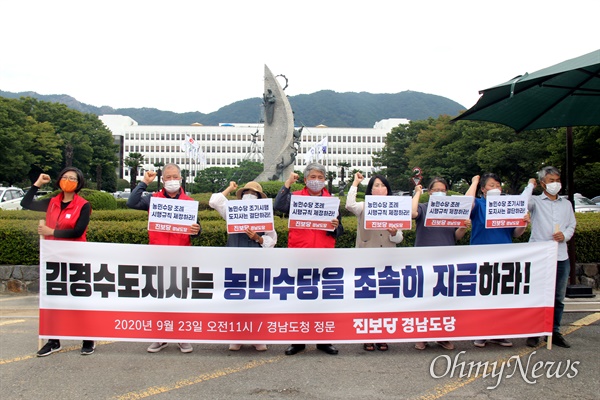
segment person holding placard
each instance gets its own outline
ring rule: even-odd
[[[364,228],[364,210],[365,206],[364,202],[357,202],[356,198],[359,184],[364,180],[364,176],[360,172],[356,172],[352,185],[348,192],[345,208],[357,216],[357,227],[356,248],[371,248],[394,247],[403,240],[403,235],[401,230],[393,228],[389,228],[386,230],[368,230]],[[366,188],[365,195],[388,196],[392,195],[391,187],[387,179],[383,175],[377,174],[372,176]],[[376,347],[379,351],[387,351],[388,347],[387,343],[364,343],[363,348],[367,351],[374,351]]]
[[[21,206],[26,209],[46,212],[46,222],[38,226],[38,233],[48,240],[86,241],[86,234],[92,209],[89,202],[77,194],[84,187],[85,183],[82,171],[74,167],[67,167],[58,174],[57,186],[62,190],[59,194],[51,199],[39,200],[33,200],[39,188],[51,182],[50,176],[46,174],[41,174],[21,202]],[[61,349],[60,339],[50,339],[37,353],[38,358],[47,356]],[[81,355],[88,355],[94,353],[95,347],[95,342],[91,340],[84,340],[81,349]]]
[[[485,173],[483,177],[475,176],[472,181],[478,181],[482,196],[483,197],[475,198],[473,208],[471,214],[472,228],[470,240],[470,245],[501,244],[506,244],[513,243],[513,237],[519,237],[524,233],[526,226],[514,228],[486,228],[486,211],[487,207],[486,198],[489,196],[500,196],[502,191],[500,178],[495,173]],[[504,347],[512,347],[512,342],[504,338],[498,338],[494,339],[480,339],[474,341],[474,346],[479,347],[484,347],[487,342],[494,343]],[[529,222],[529,216],[525,215],[525,221]]]
[[[323,165],[316,163],[310,163],[305,167],[304,174],[304,182],[305,186],[302,190],[291,193],[289,188],[299,179],[299,175],[292,172],[276,196],[274,203],[274,209],[284,213],[289,214],[291,205],[291,194],[299,196],[320,196],[331,197],[331,195],[325,188],[326,169]],[[288,237],[288,248],[335,248],[336,238],[342,235],[344,231],[341,221],[341,214],[338,210],[338,217],[331,220],[334,231],[327,231],[316,229],[307,229],[289,228]],[[337,348],[330,344],[317,344],[317,349],[332,355],[338,354]],[[304,350],[305,344],[292,344],[285,352],[286,355],[294,355]]]
[[[146,171],[142,180],[131,193],[126,206],[133,209],[149,211],[150,203],[151,197],[185,200],[192,200],[181,187],[181,172],[179,166],[175,164],[169,163],[164,166],[162,177],[164,186],[162,190],[151,195],[142,196],[144,192],[157,175],[156,171]],[[191,246],[190,235],[167,232],[149,231],[149,244],[154,245]],[[167,347],[168,343],[164,342],[154,342],[146,350],[151,353],[156,353]],[[184,353],[189,353],[193,351],[193,346],[189,343],[178,343],[180,351]],[[191,235],[199,235],[201,229],[199,223],[193,223],[190,228]]]
[[[535,179],[531,178],[525,191],[529,197],[528,208],[531,213],[531,234],[529,242],[552,241],[558,242],[557,271],[553,324],[552,344],[568,349],[571,345],[566,341],[560,332],[560,327],[564,306],[564,300],[570,272],[570,264],[567,243],[572,237],[575,231],[576,225],[575,215],[571,203],[565,198],[560,197],[559,193],[561,189],[560,172],[556,167],[547,166],[538,172],[538,176],[543,192],[540,196],[531,196],[532,192],[536,185]],[[529,337],[525,343],[530,347],[536,347],[539,343],[540,337]]]
[[[427,213],[428,203],[419,203],[419,199],[423,192],[422,185],[416,185],[412,203],[412,216],[415,220],[416,224],[416,232],[415,247],[438,246],[454,246],[456,242],[463,238],[472,221],[467,220],[464,226],[458,228],[450,227],[429,227],[425,226],[425,217]],[[431,181],[428,187],[428,192],[431,198],[438,198],[442,196],[446,196],[449,189],[447,182],[444,178],[438,177],[434,177]],[[474,178],[471,185],[465,195],[474,197],[477,189],[478,180]],[[454,350],[454,345],[449,341],[438,341],[435,343],[447,350]],[[417,342],[414,347],[419,350],[424,350],[427,346],[427,342]]]
[[[262,187],[259,183],[252,181],[247,183],[243,188],[238,188],[237,182],[231,181],[226,189],[219,193],[212,194],[209,202],[209,206],[218,211],[221,216],[226,219],[228,196],[235,190],[237,200],[249,200],[264,199],[268,197],[263,191]],[[247,228],[244,233],[229,233],[226,247],[255,247],[272,248],[276,245],[277,239],[277,235],[274,230],[265,232],[254,232],[251,228]],[[229,344],[229,351],[237,351],[241,349],[242,344]],[[254,344],[256,351],[266,351],[268,346],[264,344]]]

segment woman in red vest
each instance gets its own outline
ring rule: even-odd
[[[91,213],[91,205],[77,193],[84,187],[85,182],[83,174],[77,167],[67,167],[59,173],[57,184],[61,191],[58,195],[52,198],[36,201],[34,198],[39,188],[51,182],[50,176],[46,174],[41,174],[21,202],[22,207],[30,210],[46,212],[46,224],[38,226],[38,233],[48,240],[86,241],[86,235]],[[37,357],[44,357],[60,350],[61,346],[59,339],[50,339],[37,353]],[[82,355],[93,354],[95,347],[94,341],[84,339],[81,351]]]

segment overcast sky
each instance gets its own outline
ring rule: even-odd
[[[600,49],[599,17],[600,0],[503,0],[368,0],[301,0],[170,1],[90,0],[0,0],[0,90],[15,92],[34,91],[43,94],[69,94],[84,103],[96,106],[108,105],[115,108],[150,107],[177,112],[197,111],[209,113],[238,100],[262,96],[264,64],[275,74],[284,74],[289,80],[288,95],[308,94],[325,89],[341,92],[396,93],[409,90],[445,96],[468,108],[476,104],[480,91],[518,76]]]

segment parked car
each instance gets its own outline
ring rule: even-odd
[[[24,192],[22,189],[15,187],[0,187],[0,209],[7,210],[18,210],[22,209],[20,202],[24,196]]]
[[[585,197],[578,193],[575,193],[574,196],[575,208],[575,212],[580,212],[584,213],[593,212],[600,212],[600,205],[595,204],[593,201]],[[566,198],[568,196],[561,196]]]
[[[591,201],[597,205],[600,205],[600,196],[596,196],[591,199]]]

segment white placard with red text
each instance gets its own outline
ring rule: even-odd
[[[410,230],[412,223],[412,198],[409,196],[382,196],[366,195],[364,203],[364,228],[367,230],[386,230],[390,228],[401,230]]]
[[[426,215],[425,224],[426,227],[464,227],[466,220],[470,219],[470,214],[474,199],[472,196],[430,196]]]
[[[56,241],[42,240],[40,244],[40,337],[66,339],[235,343],[279,343],[388,342],[541,336],[552,333],[557,245],[555,241],[497,245],[360,249],[227,248],[223,257],[224,248],[181,246],[174,249],[168,246]]]
[[[198,201],[187,200],[171,199],[156,197],[151,197],[150,202],[148,216],[148,231],[155,231],[182,234],[191,234],[191,225],[197,223],[198,205]]]
[[[528,211],[528,201],[526,195],[507,195],[503,196],[486,196],[486,228],[505,228],[524,227],[528,224],[523,220]]]
[[[272,199],[256,199],[254,200],[231,200],[226,203],[226,220],[228,233],[244,233],[248,228],[256,232],[274,231],[273,207],[273,203]]]
[[[292,195],[290,202],[290,210],[288,224],[288,228],[307,229],[313,229],[331,231],[335,229],[330,221],[338,217],[340,199],[336,197],[312,196],[306,196]]]

